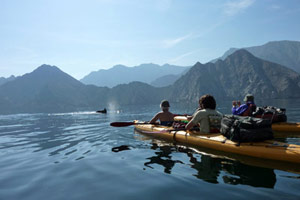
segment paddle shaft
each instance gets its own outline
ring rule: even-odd
[[[157,123],[141,122],[114,122],[110,123],[111,126],[118,127],[124,127],[134,125],[141,125],[150,124],[154,124],[158,125]],[[178,131],[187,130],[184,128],[174,128],[176,129],[167,130],[170,131]],[[192,128],[191,131],[195,130],[199,130],[197,128],[195,129],[196,128]]]

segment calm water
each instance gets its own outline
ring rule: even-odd
[[[30,200],[85,199],[184,199],[288,199],[300,199],[300,173],[293,172],[298,166],[282,163],[272,162],[226,154],[205,149],[194,149],[144,138],[140,135],[135,134],[132,126],[120,128],[110,127],[108,123],[116,121],[149,120],[159,109],[158,105],[143,107],[139,106],[121,108],[119,113],[114,109],[110,109],[107,115],[88,112],[48,114],[32,114],[4,115],[0,116],[0,199],[11,200],[26,199]],[[286,107],[289,121],[300,121],[300,100],[278,100],[267,103],[281,107]],[[173,113],[192,113],[194,106],[171,105]],[[227,105],[218,105],[219,110],[227,114],[231,106],[229,102]],[[287,138],[287,142],[300,144],[300,138]]]

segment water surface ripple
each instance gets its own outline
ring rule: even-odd
[[[47,200],[68,199],[160,199],[164,198],[173,199],[229,199],[300,199],[300,174],[295,170],[300,168],[292,164],[268,161],[228,154],[207,149],[195,148],[149,139],[135,133],[132,126],[119,128],[109,126],[110,122],[116,121],[149,120],[160,108],[156,105],[146,107],[140,106],[124,107],[119,112],[112,110],[106,115],[93,112],[80,112],[72,113],[0,115],[0,199],[18,199],[27,200],[43,199]],[[300,121],[300,101],[296,102],[278,101],[276,106],[288,107],[290,121]],[[191,109],[182,108],[172,105],[173,113],[191,113]],[[293,137],[282,140],[292,143],[300,144],[299,138]],[[230,108],[220,105],[222,112]]]

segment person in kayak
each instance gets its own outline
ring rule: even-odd
[[[160,125],[169,126],[171,126],[174,120],[174,115],[170,112],[169,111],[170,104],[169,103],[167,100],[163,100],[160,105],[162,111],[157,113],[151,120],[150,123],[154,123],[158,120],[160,121]]]
[[[185,128],[188,130],[192,129],[195,126],[200,125],[200,132],[204,133],[208,133],[219,132],[221,121],[223,114],[218,111],[216,111],[216,102],[213,96],[208,94],[207,95],[203,95],[199,100],[199,107],[194,114],[190,117],[187,118],[191,119]]]
[[[256,108],[256,106],[254,102],[254,96],[251,94],[247,94],[244,99],[245,102],[246,103],[241,105],[239,101],[233,101],[232,104],[232,113],[233,115],[246,116],[252,116],[252,113],[255,112]]]

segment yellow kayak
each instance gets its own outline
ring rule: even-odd
[[[169,141],[174,141],[192,146],[203,147],[220,151],[238,154],[243,155],[250,156],[258,158],[282,161],[296,163],[300,163],[300,145],[289,144],[275,141],[273,140],[269,140],[261,142],[245,143],[237,143],[229,140],[219,133],[208,134],[204,134],[199,132],[191,131],[177,131],[170,127],[148,124],[143,124],[139,123],[141,124],[135,125],[135,130],[140,133],[144,135],[152,137]]]
[[[284,122],[280,122],[278,123],[273,123],[272,125],[272,129],[273,131],[284,132],[299,132],[300,134],[300,123],[296,123]]]
[[[276,132],[296,132],[294,133],[298,132],[300,135],[300,123],[283,122],[278,122],[280,123],[273,123],[272,126],[272,130]],[[175,121],[179,121],[188,122],[188,121],[187,117],[183,116],[176,116],[175,119]]]

